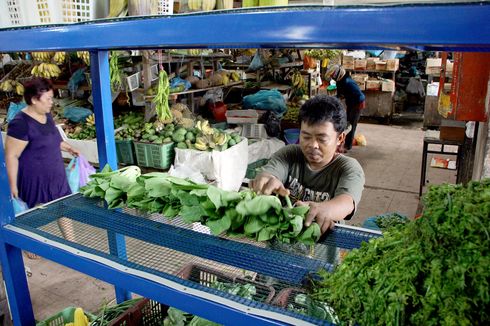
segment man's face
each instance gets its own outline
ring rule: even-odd
[[[337,148],[343,141],[345,137],[345,133],[337,134],[332,123],[330,122],[324,122],[312,125],[303,122],[301,123],[300,142],[300,147],[312,169],[319,169],[327,165],[333,158],[336,152]]]

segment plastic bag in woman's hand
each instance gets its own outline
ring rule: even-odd
[[[68,165],[65,170],[66,170],[67,180],[71,190],[73,194],[74,193],[78,192],[80,186],[79,185],[79,161],[77,157],[76,157],[72,159]]]
[[[29,209],[28,205],[23,201],[19,198],[13,198],[13,202],[14,212],[16,215],[28,209]]]
[[[79,176],[79,187],[83,187],[84,186],[88,183],[90,175],[96,172],[96,169],[88,162],[84,156],[80,155],[78,156]]]

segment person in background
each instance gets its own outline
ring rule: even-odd
[[[31,208],[36,205],[46,203],[67,195],[72,194],[67,179],[61,151],[65,151],[74,156],[79,156],[79,151],[63,141],[61,137],[50,112],[53,105],[53,87],[49,80],[42,78],[34,78],[24,84],[25,89],[24,96],[27,106],[18,113],[8,126],[5,148],[5,154],[8,178],[12,197],[21,199]],[[73,235],[70,223],[58,221],[64,237],[68,239]]]
[[[309,205],[310,209],[305,221],[307,227],[314,221],[318,223],[323,233],[334,226],[334,223],[352,217],[361,198],[365,180],[363,169],[355,159],[341,154],[337,151],[338,146],[344,141],[346,124],[346,113],[341,102],[335,97],[324,95],[318,95],[305,102],[300,109],[299,117],[301,122],[299,145],[294,144],[286,146],[275,153],[259,175],[250,182],[250,187],[258,193],[268,195],[274,193],[284,196],[291,195],[292,199],[297,199],[296,205]]]
[[[347,115],[347,120],[351,126],[351,130],[346,136],[344,146],[344,150],[350,150],[352,147],[353,140],[355,136],[356,128],[360,117],[361,109],[365,108],[365,96],[356,82],[351,78],[349,73],[341,66],[337,65],[334,65],[327,70],[326,77],[335,80],[337,89],[337,97],[345,99]]]
[[[408,107],[407,111],[423,111],[423,100],[425,96],[425,90],[418,71],[413,65],[409,70],[409,74],[410,78],[408,84],[406,88],[407,98],[407,103]]]

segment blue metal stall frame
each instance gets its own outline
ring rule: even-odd
[[[488,2],[391,6],[347,7],[327,7],[323,6],[251,9],[210,13],[95,21],[70,25],[57,25],[0,30],[0,52],[27,51],[90,51],[92,63],[93,93],[96,118],[97,141],[101,165],[107,163],[113,168],[117,166],[115,151],[108,63],[108,51],[112,49],[195,48],[348,48],[371,49],[411,49],[429,51],[459,51],[490,52],[490,6]],[[277,321],[246,313],[212,301],[186,294],[145,278],[125,273],[120,270],[12,231],[8,226],[15,219],[9,188],[3,150],[0,146],[0,252],[3,273],[12,315],[15,325],[35,325],[34,317],[22,260],[21,249],[27,250],[74,269],[115,285],[118,300],[126,299],[131,291],[215,321],[226,324],[231,320],[238,325],[259,324],[282,324]],[[124,242],[118,234],[110,234],[111,252],[123,257],[125,253]]]

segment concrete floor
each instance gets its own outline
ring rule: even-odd
[[[415,216],[419,203],[418,191],[419,187],[423,133],[420,123],[411,123],[391,126],[375,124],[361,123],[358,127],[358,133],[365,134],[367,141],[367,147],[355,147],[347,154],[358,159],[364,169],[366,177],[366,185],[363,196],[356,215],[348,224],[360,225],[366,217],[391,212],[398,212],[411,217]],[[114,288],[110,285],[49,261],[43,258],[35,260],[25,258],[25,265],[31,270],[28,279],[35,316],[37,320],[42,320],[56,313],[69,306],[80,306],[91,312],[96,312],[106,303],[114,299]],[[455,182],[455,171],[437,169],[428,167],[427,172],[427,178],[432,183]]]

